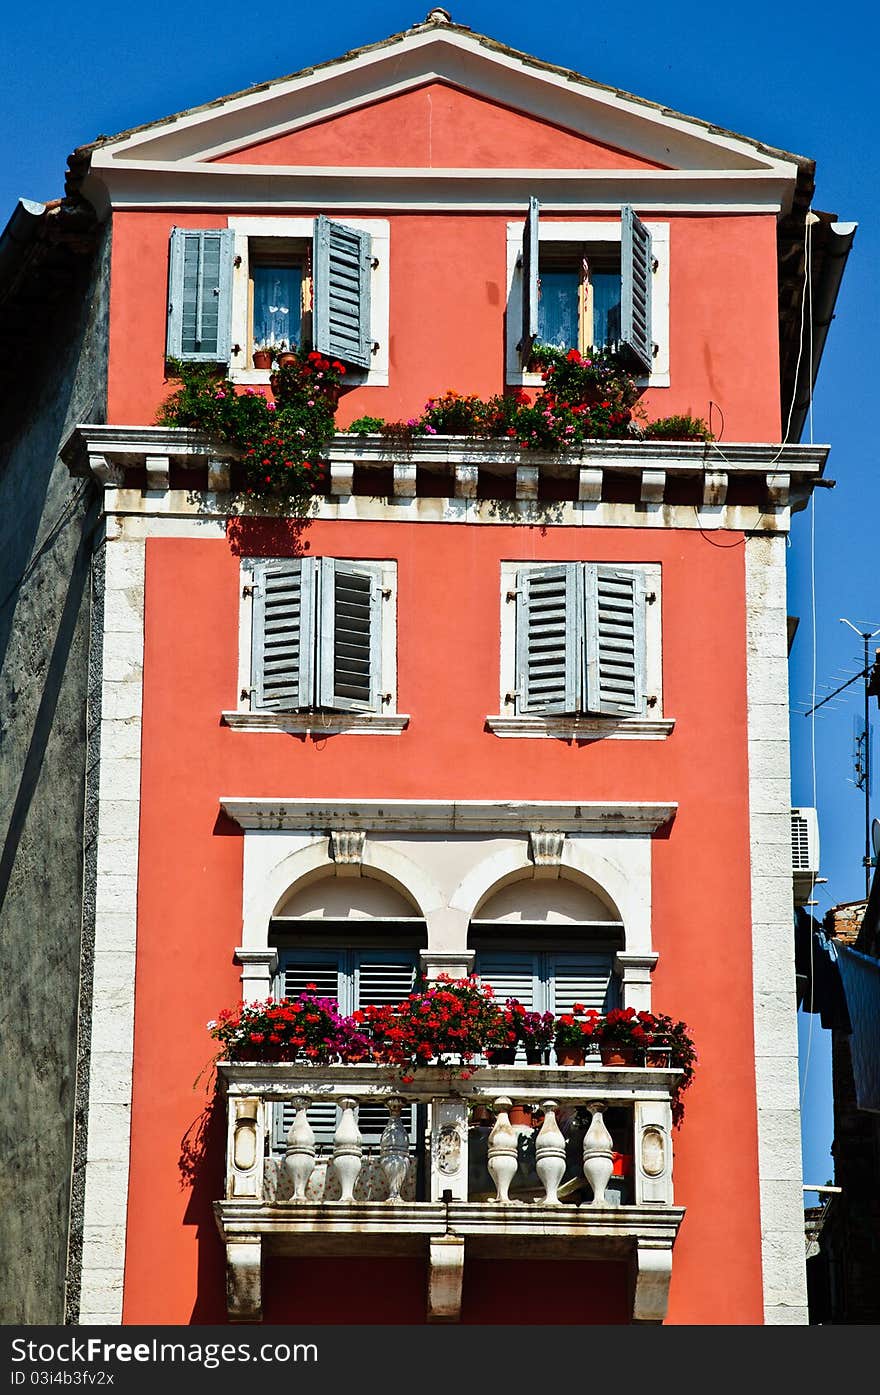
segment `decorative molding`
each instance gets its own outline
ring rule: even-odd
[[[651,834],[675,817],[678,803],[630,802],[609,803],[593,802],[511,801],[377,800],[249,799],[221,797],[219,806],[243,829],[291,830],[304,832],[346,829],[382,832],[426,833],[435,831],[508,833],[552,830],[576,833],[597,832]]]
[[[675,727],[675,719],[621,718],[609,717],[601,718],[566,716],[538,716],[532,715],[508,716],[499,714],[486,716],[486,728],[497,737],[548,738],[572,741],[608,739],[645,740],[661,740],[670,735]]]
[[[330,856],[336,866],[336,876],[361,876],[366,836],[365,830],[331,830],[329,837]]]
[[[320,713],[314,712],[292,713],[225,711],[220,715],[224,724],[237,731],[260,732],[279,732],[319,739],[323,736],[340,734],[359,735],[398,735],[405,730],[410,720],[409,714],[367,713],[360,712]]]
[[[473,949],[462,949],[457,951],[426,948],[419,951],[420,966],[426,978],[434,980],[442,973],[454,978],[466,977],[472,972],[476,955]]]
[[[464,1269],[465,1242],[463,1237],[448,1234],[431,1237],[429,1241],[429,1268],[427,1322],[459,1322],[461,1315],[462,1293]]]

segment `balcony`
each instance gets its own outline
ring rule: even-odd
[[[214,1204],[217,1225],[226,1248],[229,1320],[261,1321],[263,1251],[282,1256],[428,1256],[427,1320],[455,1322],[460,1316],[465,1253],[478,1258],[522,1257],[524,1241],[532,1258],[627,1260],[631,1272],[632,1321],[657,1323],[665,1318],[673,1247],[684,1212],[673,1204],[671,1102],[678,1071],[660,1068],[602,1066],[480,1066],[465,1080],[458,1069],[434,1066],[415,1070],[404,1079],[396,1068],[375,1064],[314,1066],[295,1063],[222,1063],[219,1068],[227,1096],[228,1128],[225,1199]],[[511,1122],[515,1106],[538,1107],[535,1125]],[[325,1143],[317,1143],[312,1121],[325,1121]],[[286,1103],[285,1130],[278,1127]]]

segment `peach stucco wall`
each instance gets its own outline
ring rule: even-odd
[[[775,243],[775,220],[765,215],[670,217],[670,388],[648,391],[643,399],[650,417],[686,412],[707,417],[714,402],[713,421],[726,440],[778,441],[780,432]],[[523,214],[513,207],[508,214],[390,214],[390,386],[358,388],[344,397],[338,417],[340,428],[364,412],[395,420],[419,413],[428,397],[448,388],[490,396],[504,386],[507,221]],[[121,424],[150,424],[170,386],[163,379],[166,326],[168,244],[171,226],[216,227],[227,222],[215,214],[127,212],[114,215],[110,316],[109,421]]]
[[[224,163],[287,165],[332,165],[455,168],[663,168],[653,162],[534,118],[437,81],[385,101],[370,103],[356,110],[267,141],[258,141],[218,160]]]
[[[284,529],[257,524],[236,540],[151,540],[147,543],[142,788],[132,1139],[124,1321],[163,1323],[223,1321],[223,1264],[209,1204],[222,1193],[222,1137],[209,1139],[207,1159],[191,1170],[208,1079],[192,1084],[212,1052],[204,1023],[239,994],[239,971],[232,958],[241,930],[242,834],[219,813],[219,797],[347,797],[678,801],[678,815],[653,846],[653,927],[658,959],[654,1004],[691,1024],[701,1061],[675,1147],[676,1199],[688,1209],[675,1252],[669,1321],[677,1323],[755,1323],[761,1321],[760,1241],[752,1032],[743,549],[740,536],[728,535],[723,549],[697,532],[363,523],[310,523],[302,541],[313,554],[398,559],[399,709],[412,714],[409,728],[399,737],[339,736],[314,739],[230,731],[218,715],[236,703],[239,552],[282,555],[292,549]],[[499,739],[484,730],[485,715],[497,711],[500,561],[535,558],[659,562],[662,567],[664,709],[677,723],[668,740],[573,742]],[[370,1314],[374,1321],[422,1320],[421,1264],[370,1278]],[[327,1320],[327,1306],[299,1265],[270,1300],[274,1320]],[[529,1289],[527,1308],[501,1283],[498,1321],[555,1322],[555,1289]],[[608,1282],[588,1266],[577,1277],[583,1322],[597,1312],[622,1315],[613,1302],[597,1309],[594,1294]],[[418,1292],[401,1319],[389,1295],[417,1284]],[[464,1319],[488,1321],[484,1301]],[[359,1309],[335,1320],[366,1320]]]

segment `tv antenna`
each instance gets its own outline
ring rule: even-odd
[[[871,738],[869,708],[869,698],[876,695],[880,704],[880,649],[876,650],[873,665],[869,657],[869,641],[880,634],[880,628],[870,631],[861,630],[850,620],[840,616],[840,622],[846,624],[862,639],[864,647],[864,665],[862,669],[808,710],[804,715],[809,716],[861,678],[864,682],[864,728],[855,736],[854,762],[857,788],[863,791],[865,802],[865,854],[863,860],[865,872],[865,895],[867,900],[870,890],[871,869],[877,864],[874,852],[870,811],[871,791]]]

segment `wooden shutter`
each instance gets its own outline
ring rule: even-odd
[[[582,639],[580,592],[582,588],[580,569],[577,564],[566,563],[543,568],[522,568],[517,575],[516,602],[516,652],[517,656],[516,713],[568,713],[577,710],[579,703],[579,673],[581,661]]]
[[[372,345],[370,330],[370,280],[372,259],[370,234],[329,220],[320,214],[315,221],[313,267],[313,340],[315,349],[326,355],[363,368],[369,368]]]
[[[353,952],[353,999],[355,1007],[360,1008],[370,1005],[380,1006],[398,1003],[412,991],[415,980],[415,953],[376,950]],[[377,1145],[390,1118],[387,1108],[381,1103],[364,1103],[358,1110],[358,1125],[365,1143]],[[401,1117],[408,1130],[411,1145],[416,1143],[416,1115],[413,1107]]]
[[[379,567],[369,563],[347,562],[324,558],[319,560],[319,654],[318,701],[321,707],[338,710],[379,711],[381,704],[379,678],[381,651],[381,588]]]
[[[571,1011],[575,1003],[604,1012],[616,1004],[612,976],[612,954],[608,952],[547,952],[543,957],[549,1009],[558,1015]]]
[[[644,714],[646,708],[645,677],[645,588],[643,573],[596,564],[584,564],[585,589],[585,686],[587,711],[628,716]]]
[[[254,567],[251,709],[288,712],[314,705],[314,631],[316,566],[314,559],[281,559],[257,562]]]
[[[527,367],[533,344],[538,335],[539,267],[539,201],[531,196],[523,231],[523,246],[521,263],[522,285],[522,330],[519,346],[520,360],[523,368]]]
[[[635,214],[631,204],[622,207],[621,252],[621,352],[636,370],[649,374],[652,366],[653,352],[651,302],[653,259],[650,233]]]
[[[231,346],[231,301],[234,233],[229,229],[201,230],[174,228],[171,235],[170,253],[167,349],[168,356],[186,361],[212,363],[229,361]]]
[[[529,1010],[543,1010],[538,960],[539,956],[535,952],[498,949],[487,949],[477,951],[475,966],[478,976],[493,988],[496,1002],[503,1007],[508,998],[516,998]]]
[[[308,989],[307,985],[314,984],[317,995],[336,999],[342,1012],[350,1010],[345,1001],[350,998],[350,976],[347,972],[344,951],[311,949],[300,951],[292,950],[282,951],[276,983],[276,996],[294,998]],[[331,1100],[312,1104],[306,1112],[321,1152],[330,1152],[338,1120],[337,1106]],[[273,1110],[273,1145],[276,1150],[284,1150],[295,1112],[291,1100],[285,1100]]]

